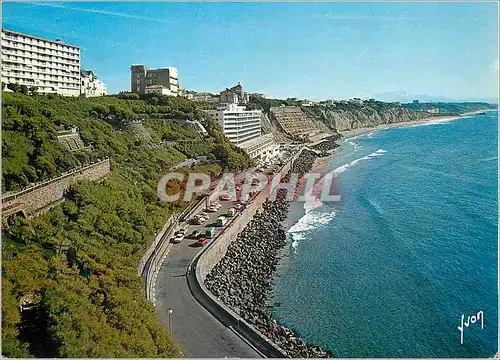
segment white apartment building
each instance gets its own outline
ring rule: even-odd
[[[273,149],[274,143],[272,135],[262,135],[261,130],[261,124],[262,110],[255,110],[247,111],[245,106],[240,106],[234,103],[230,104],[222,104],[218,106],[217,110],[208,110],[207,112],[216,119],[217,123],[221,126],[227,138],[233,143],[244,150],[253,158],[267,158],[269,151]]]
[[[92,70],[85,70],[81,69],[81,94],[87,97],[103,96],[107,94],[106,88],[104,83],[99,80]]]
[[[39,93],[54,93],[69,96],[79,96],[81,91],[80,74],[80,47],[67,45],[58,40],[53,41],[17,32],[2,29],[1,36],[1,54],[2,66],[1,79],[4,84],[16,83],[30,87],[35,87]]]
[[[217,110],[209,110],[208,113],[214,117],[223,130],[227,138],[236,145],[238,145],[258,137],[261,135],[261,124],[262,110],[257,110],[247,111],[245,107],[234,104],[222,104],[217,107]]]

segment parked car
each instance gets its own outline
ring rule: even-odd
[[[241,203],[239,203],[235,205],[236,210],[240,211],[244,209],[245,205]]]
[[[217,208],[213,206],[210,206],[205,209],[207,212],[216,212],[217,210]]]
[[[203,219],[205,218],[200,216],[196,216],[191,219],[191,222],[196,225],[200,225],[205,221],[207,221]]]
[[[218,227],[222,227],[225,226],[225,225],[227,221],[225,216],[219,216],[217,219],[217,225]]]
[[[236,209],[234,208],[230,208],[228,211],[227,216],[230,217],[236,216],[235,215],[236,213]]]
[[[191,235],[191,238],[195,239],[199,238],[202,234],[202,231],[200,230],[194,230]]]
[[[205,237],[210,238],[212,238],[216,233],[217,229],[215,227],[211,227],[207,229],[205,233]]]
[[[218,198],[222,201],[227,201],[231,200],[231,197],[227,194],[223,194],[225,195],[222,195]]]
[[[177,243],[175,244],[182,242],[183,238],[184,240],[184,235],[179,233],[170,241],[173,243]]]
[[[202,246],[206,245],[208,243],[208,239],[203,237],[199,239],[198,242],[199,245]]]

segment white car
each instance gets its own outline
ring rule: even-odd
[[[215,207],[211,206],[210,206],[204,210],[208,211],[206,212],[216,212],[217,210]]]
[[[172,239],[172,243],[178,244],[176,243],[181,243],[184,238],[184,235],[180,233],[179,233]]]
[[[194,216],[192,220],[193,223],[196,224],[200,224],[208,220],[209,216],[205,214],[199,214],[195,216]]]
[[[246,205],[240,203],[235,205],[236,210],[241,211],[245,206]]]

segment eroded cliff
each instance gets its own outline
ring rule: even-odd
[[[359,105],[348,108],[314,107],[315,108],[304,109],[314,120],[327,126],[332,130],[345,131],[363,127],[373,127],[379,125],[421,120],[433,116],[426,112],[415,111],[400,107],[380,107],[378,108],[370,106]]]

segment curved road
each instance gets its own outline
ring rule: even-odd
[[[161,323],[168,331],[171,325],[173,337],[180,345],[181,351],[184,357],[209,358],[222,358],[226,357],[235,358],[261,358],[262,354],[238,335],[220,322],[193,297],[189,288],[186,277],[187,267],[193,257],[202,248],[193,246],[197,241],[188,237],[197,228],[202,230],[215,224],[218,216],[226,214],[228,209],[232,206],[232,202],[221,202],[222,208],[217,212],[212,214],[207,222],[202,225],[189,225],[187,232],[188,238],[184,239],[180,244],[173,244],[160,269],[156,282],[155,294],[156,308]],[[169,309],[173,310],[169,323]]]

